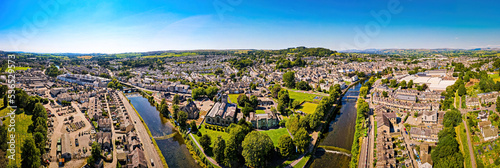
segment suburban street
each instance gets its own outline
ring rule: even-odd
[[[163,165],[159,155],[157,151],[152,142],[151,138],[148,133],[144,125],[135,111],[130,104],[128,100],[124,95],[124,94],[120,92],[120,94],[118,94],[130,116],[133,121],[137,121],[137,123],[133,122],[137,133],[143,145],[144,151],[145,156],[146,154],[146,158],[149,167],[153,167],[150,162],[152,158],[155,164],[155,167],[163,167]]]

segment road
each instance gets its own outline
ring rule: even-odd
[[[473,168],[477,168],[476,167],[474,152],[473,147],[471,141],[469,130],[467,124],[465,120],[462,120],[466,130],[467,138],[468,145],[470,158],[471,158],[471,164]]]
[[[130,104],[128,100],[123,94],[121,91],[119,94],[118,94],[130,116],[133,121],[137,121],[137,123],[134,122],[134,126],[141,142],[142,142],[146,159],[148,162],[148,167],[153,167],[150,162],[152,158],[154,162],[156,167],[163,167],[162,161],[159,155],[159,154],[153,144],[151,138],[148,133],[144,125],[135,111]]]
[[[209,161],[215,165],[219,167],[221,166],[213,159],[213,158],[206,155],[205,154],[203,148],[201,146],[193,136],[190,132],[189,135],[193,141],[194,141],[197,146]]]
[[[411,142],[410,137],[402,131],[401,132],[401,133],[405,142],[406,148],[408,151],[412,161],[413,167],[416,168],[418,167],[418,164],[416,160],[413,152],[413,147],[412,149],[410,145],[409,145]],[[400,126],[402,125],[401,123]]]

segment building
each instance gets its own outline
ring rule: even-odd
[[[411,128],[410,133],[411,134],[410,136],[412,139],[425,141],[430,142],[438,142],[438,131],[439,133],[440,129],[433,128],[417,127],[413,127],[415,128]]]
[[[422,117],[422,121],[423,123],[432,124],[437,124],[438,120],[438,115],[437,110],[433,110],[435,111],[427,111],[423,113]]]
[[[107,84],[111,81],[110,79],[94,76],[88,75],[90,74],[85,75],[77,74],[63,74],[56,77],[58,78],[56,79],[72,83],[76,83],[80,85],[92,85],[95,87],[107,87]]]
[[[215,104],[206,116],[204,121],[210,124],[225,126],[229,126],[230,124],[235,122],[236,110],[236,104],[227,103],[227,95],[223,95],[221,101],[216,103]]]
[[[482,135],[485,141],[493,140],[497,138],[498,138],[498,130],[493,126],[492,125],[490,121],[480,121],[482,122],[478,122],[478,126],[480,129]]]
[[[195,101],[189,101],[186,105],[181,107],[180,110],[186,112],[188,115],[188,119],[197,119],[199,116],[200,110],[199,110],[194,102]]]
[[[258,129],[267,129],[275,127],[277,127],[279,122],[276,116],[271,112],[267,112],[264,114],[257,114],[254,112],[250,112],[249,117],[246,118],[246,121],[251,122],[254,127]]]
[[[127,163],[126,167],[129,168],[147,168],[147,161],[144,154],[144,151],[140,149],[136,148],[136,149],[131,152],[131,153],[127,155]]]

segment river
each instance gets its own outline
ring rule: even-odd
[[[166,160],[169,168],[195,168],[199,166],[192,157],[189,152],[182,137],[174,128],[168,120],[161,116],[159,112],[149,103],[147,99],[139,95],[126,96],[127,97],[140,115],[150,130],[152,135],[155,137],[158,137],[171,134],[176,133],[173,137],[163,140],[156,140],[157,144]],[[147,150],[156,150],[154,149],[144,149]]]
[[[359,95],[359,91],[362,85],[361,86],[361,82],[356,85],[350,88],[342,98],[341,102],[342,106],[335,118],[330,124],[328,132],[324,134],[323,138],[320,142],[320,146],[332,146],[345,149],[349,151],[351,150],[353,140],[355,131],[355,125],[357,112],[356,105],[357,96]],[[350,157],[345,155],[329,153],[322,150],[318,150],[314,155],[314,159],[310,167],[349,167]]]

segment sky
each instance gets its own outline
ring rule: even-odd
[[[0,1],[0,50],[48,53],[113,53],[167,50],[216,49],[280,49],[299,46],[328,48],[335,50],[357,49],[420,48],[460,48],[464,49],[490,47],[500,49],[500,1],[446,0],[320,0],[316,1],[308,0],[143,0],[86,0],[82,1],[64,0],[33,0],[11,1]]]

